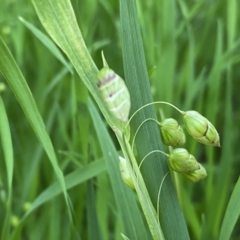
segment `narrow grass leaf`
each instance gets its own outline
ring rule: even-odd
[[[232,119],[234,118],[233,112],[232,101],[232,96],[233,88],[232,84],[233,78],[233,67],[231,61],[225,61],[223,66],[226,68],[226,75],[225,98],[224,121],[223,135],[222,139],[223,139],[221,151],[222,152],[221,159],[219,166],[220,171],[219,171],[217,180],[217,184],[214,189],[215,190],[213,194],[209,205],[208,216],[206,219],[206,224],[203,229],[202,239],[210,238],[214,238],[218,237],[220,229],[222,219],[224,214],[225,208],[229,193],[229,187],[231,183],[231,179],[233,171],[234,157],[234,149],[232,149],[234,142],[234,137],[228,132],[234,132],[233,126],[234,127]],[[235,31],[235,25],[237,20],[236,7],[236,1],[234,0],[227,3],[227,15],[228,29],[227,34],[228,44],[228,50],[232,49],[234,45]],[[218,204],[217,208],[211,208],[217,200]],[[211,110],[214,114],[215,111],[212,108]]]
[[[124,184],[120,174],[118,154],[108,133],[106,128],[97,111],[95,107],[91,101],[89,101],[89,108],[97,135],[102,149],[108,172],[109,173],[113,191],[118,208],[118,212],[120,217],[121,223],[124,230],[124,234],[128,236],[131,240],[144,239],[151,239],[149,233],[145,227],[143,220],[136,201],[136,198],[133,192],[128,186]]]
[[[132,108],[131,111],[132,113],[145,104],[152,102],[152,98],[148,78],[142,41],[139,27],[135,2],[132,0],[121,0],[120,5],[122,30],[123,46],[124,68],[126,82],[131,95]],[[171,178],[166,178],[162,188],[162,191],[160,201],[160,210],[159,219],[166,239],[189,239],[188,230],[187,232],[186,224],[181,211],[173,184]],[[142,173],[152,201],[157,210],[157,202],[159,187],[163,178],[168,171],[167,162],[163,154],[153,154],[142,164]],[[136,140],[136,144],[140,160],[143,159],[146,154],[153,150],[163,150],[163,148],[158,127],[152,122],[148,121],[141,129]],[[143,121],[148,118],[156,118],[156,114],[153,107],[149,107],[143,109],[133,120],[131,126],[134,132]]]
[[[214,124],[216,121],[217,114],[219,110],[220,110],[218,106],[220,92],[222,67],[219,63],[220,59],[222,58],[223,46],[223,26],[221,22],[222,21],[218,21],[217,35],[217,39],[214,60],[214,65],[211,70],[208,77],[208,99],[210,99],[206,107],[206,110],[209,120]],[[207,150],[208,158],[208,172],[206,196],[207,202],[211,202],[210,201],[211,198],[215,198],[213,181],[214,173],[213,149],[212,148]]]
[[[9,50],[0,37],[0,50],[1,54],[0,59],[0,70],[2,74],[10,86],[17,99],[35,134],[38,139],[42,145],[48,156],[57,177],[60,183],[65,199],[67,206],[67,210],[71,219],[71,213],[68,200],[66,188],[62,172],[58,165],[57,159],[55,153],[52,143],[46,130],[44,123],[38,110],[35,102],[31,92],[23,76],[14,59]]]
[[[97,240],[95,239],[101,240],[103,239],[102,236],[99,226],[99,224],[96,213],[96,199],[95,195],[94,184],[92,179],[91,178],[88,182],[87,187],[87,222],[88,222],[87,226],[89,226],[88,228],[88,232],[89,240]]]
[[[11,215],[12,195],[12,190],[13,170],[14,166],[13,155],[13,149],[12,145],[11,134],[8,120],[7,115],[2,98],[0,97],[0,135],[4,154],[5,164],[6,162],[7,182],[8,186],[7,190],[8,198],[7,196],[6,209],[6,213],[5,215],[3,229],[2,227],[1,239],[9,239],[10,235],[10,221]]]
[[[67,189],[73,188],[74,187],[92,178],[105,171],[106,169],[104,162],[99,160],[89,164],[80,169],[77,170],[65,176],[66,188]],[[51,200],[62,192],[60,183],[59,182],[55,182],[45,190],[36,198],[32,204],[30,209],[25,214],[22,220],[23,220],[32,212],[40,206],[45,203]]]
[[[48,36],[47,36],[39,30],[33,25],[24,19],[25,18],[19,17],[19,20],[35,35],[47,48],[63,65],[67,68],[69,72],[73,73],[73,71],[69,63],[67,63],[67,62],[60,51]]]
[[[222,224],[220,232],[219,240],[224,240],[229,239],[231,238],[231,234],[238,219],[240,215],[240,206],[239,202],[240,194],[240,178],[239,178],[235,186],[229,201]]]
[[[176,1],[172,0],[167,1],[161,1],[161,4],[156,4],[157,10],[156,14],[158,14],[162,17],[156,22],[156,30],[154,28],[154,32],[156,31],[158,39],[159,39],[159,44],[157,44],[157,50],[158,60],[156,72],[157,72],[157,77],[155,82],[157,86],[162,90],[157,92],[161,99],[162,100],[166,100],[173,103],[175,99],[173,90],[175,83],[175,79],[176,55],[177,51],[176,46],[175,31],[176,33],[175,27],[176,23],[175,19],[175,15]],[[167,108],[165,113],[170,113],[172,109]],[[159,79],[163,79],[168,81],[166,83],[159,81]],[[148,48],[152,48],[154,46],[148,46]],[[150,26],[153,28],[155,26]]]

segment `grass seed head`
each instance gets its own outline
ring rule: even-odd
[[[160,130],[163,142],[165,145],[170,146],[176,147],[184,145],[186,140],[185,135],[182,128],[180,126],[176,120],[172,118],[169,118],[164,120],[159,124],[160,126]]]
[[[177,172],[185,173],[192,172],[198,169],[199,169],[199,165],[197,161],[194,156],[189,153],[186,149],[182,148],[175,148],[168,156],[169,164],[172,169]]]
[[[195,170],[194,172],[184,173],[183,174],[186,178],[195,183],[207,177],[207,173],[204,167],[199,163],[198,162],[199,166],[199,169]]]
[[[183,113],[183,119],[187,130],[190,135],[194,138],[201,143],[206,144],[204,145],[216,146],[220,147],[220,140],[219,135],[217,131],[211,122],[210,122],[203,116],[197,112],[195,111],[187,111]]]

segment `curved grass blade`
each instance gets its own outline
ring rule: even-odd
[[[64,195],[67,207],[67,210],[70,218],[72,221],[72,216],[70,208],[68,196],[62,171],[59,167],[55,152],[51,141],[46,129],[31,92],[24,78],[13,57],[9,50],[1,38],[0,39],[0,50],[1,54],[0,59],[0,71],[8,83],[12,90],[19,103],[33,130],[36,136],[42,145],[49,158],[56,175],[61,185],[62,191]]]
[[[70,189],[92,178],[105,171],[106,167],[103,161],[99,160],[92,163],[65,176],[66,188],[66,189]],[[23,226],[23,224],[26,218],[34,211],[39,207],[44,204],[51,200],[55,197],[62,193],[62,189],[60,184],[59,182],[55,182],[41,193],[32,203],[30,208],[29,209],[20,220],[18,225],[13,234],[13,239],[19,239],[20,233]]]
[[[70,72],[73,74],[73,71],[71,67],[64,58],[61,52],[60,51],[52,41],[52,40],[47,37],[49,36],[47,36],[39,30],[33,25],[24,19],[25,18],[19,17],[19,20],[35,35],[47,48],[68,70]]]
[[[238,219],[240,215],[240,206],[239,202],[240,194],[240,178],[239,178],[235,186],[229,201],[222,224],[220,232],[219,240],[221,240],[230,239],[231,235],[231,234]]]
[[[104,162],[99,160],[89,164],[80,169],[77,170],[65,176],[66,189],[70,189],[92,178],[105,171],[106,169]],[[41,193],[34,201],[31,206],[31,207],[25,214],[21,220],[21,222],[35,210],[42,205],[47,202],[51,200],[62,192],[60,183],[59,182],[55,182]]]
[[[52,1],[48,0],[32,0],[34,6],[41,22],[46,30],[59,47],[63,50],[68,57],[75,68],[81,79],[84,83],[93,96],[102,112],[104,116],[108,122],[110,126],[116,126],[121,129],[124,127],[122,122],[109,114],[109,112],[102,99],[101,98],[96,82],[98,70],[89,53],[84,41],[76,20],[76,17],[72,8],[70,0],[60,0],[53,3]]]
[[[12,190],[13,170],[14,166],[13,155],[13,149],[12,145],[11,134],[8,120],[6,111],[1,96],[0,97],[0,135],[3,149],[5,162],[6,164],[7,175],[8,191],[8,195],[6,203],[6,212],[2,231],[1,235],[1,239],[9,239],[10,235],[10,221],[11,215],[12,195]]]

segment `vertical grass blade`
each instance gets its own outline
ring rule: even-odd
[[[211,238],[217,238],[220,232],[221,222],[224,214],[225,208],[229,194],[229,187],[230,187],[233,170],[234,158],[234,149],[232,149],[234,142],[234,137],[228,132],[234,132],[233,126],[234,127],[232,119],[234,118],[232,104],[232,94],[233,90],[232,86],[233,76],[233,65],[230,61],[226,61],[224,66],[226,69],[226,83],[224,91],[225,91],[225,99],[224,120],[223,124],[224,126],[222,139],[221,158],[219,166],[219,171],[214,189],[208,208],[207,212],[206,223],[203,229],[202,239]],[[228,51],[234,47],[234,41],[236,33],[235,29],[237,20],[237,12],[236,1],[234,0],[226,3],[227,16],[228,28],[227,27]],[[219,85],[214,84],[214,90],[218,92]],[[217,200],[218,204],[214,209],[213,207]],[[211,110],[214,114],[213,108]]]
[[[238,219],[240,215],[240,206],[239,202],[240,194],[240,178],[239,178],[235,186],[228,204],[225,214],[222,224],[220,233],[219,240],[221,240],[230,239],[231,235],[231,234]]]
[[[96,213],[96,200],[94,187],[94,183],[92,179],[88,181],[87,194],[87,214],[88,228],[88,232],[89,240],[93,240],[97,239],[99,240],[103,240],[102,235],[100,230],[99,225],[98,219]],[[93,230],[94,228],[94,232]]]
[[[7,195],[8,195],[6,203],[6,213],[5,215],[3,228],[1,234],[1,239],[9,239],[10,235],[10,221],[11,215],[12,195],[12,190],[13,170],[14,165],[13,156],[13,149],[12,145],[11,134],[9,125],[7,115],[2,98],[0,97],[0,133],[1,141],[3,149],[5,162],[6,163],[7,181],[8,186],[7,191]]]
[[[148,78],[142,41],[138,21],[135,0],[121,0],[120,4],[123,45],[123,51],[125,79],[131,94],[132,109],[131,110],[132,113],[145,104],[152,102],[152,98]],[[187,232],[186,224],[181,211],[173,184],[171,178],[166,178],[162,188],[160,202],[157,203],[157,198],[160,184],[163,178],[168,171],[167,161],[163,155],[159,154],[152,154],[143,164],[142,169],[142,173],[152,201],[156,209],[158,204],[160,204],[160,223],[166,239],[189,239],[188,230]],[[136,143],[140,159],[143,159],[144,156],[151,151],[158,149],[163,150],[163,148],[158,128],[155,123],[147,122],[141,129],[136,140]],[[134,132],[135,132],[139,125],[147,118],[157,118],[153,106],[142,110],[132,122],[131,126]]]

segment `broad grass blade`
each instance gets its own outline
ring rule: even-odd
[[[121,0],[120,4],[122,31],[123,45],[123,54],[125,78],[128,87],[130,91],[132,106],[131,111],[132,113],[142,106],[153,101],[150,89],[143,48],[142,40],[139,27],[135,2],[134,0]],[[152,154],[143,164],[142,169],[142,173],[152,201],[157,210],[157,204],[160,204],[160,224],[163,230],[166,239],[181,239],[185,240],[189,239],[188,231],[178,201],[174,187],[171,178],[167,178],[163,185],[160,201],[161,202],[157,203],[157,198],[160,184],[163,178],[168,171],[167,162],[163,154]],[[158,128],[155,123],[148,121],[141,129],[136,140],[136,144],[140,159],[143,159],[146,154],[153,150],[159,149],[163,151],[163,148]],[[156,114],[153,107],[149,107],[143,109],[133,120],[131,126],[134,132],[136,131],[141,122],[148,118],[156,118]]]

